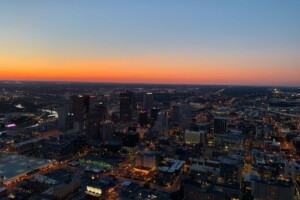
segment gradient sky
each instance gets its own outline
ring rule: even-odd
[[[255,85],[283,85],[300,86],[300,0],[294,0],[149,0],[47,0],[0,0],[0,80],[46,80],[119,82],[158,83],[224,84]]]

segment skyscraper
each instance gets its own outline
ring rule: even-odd
[[[146,110],[141,110],[139,113],[139,123],[141,127],[146,127],[148,123],[148,114]]]
[[[165,112],[159,112],[157,118],[156,122],[155,123],[154,130],[159,132],[160,135],[166,136],[168,132],[168,122],[167,113]]]
[[[96,102],[96,98],[95,96],[85,95],[75,95],[71,97],[72,105],[72,112],[74,116],[74,126],[80,128],[78,129],[86,128],[87,115],[93,110],[94,110]]]
[[[153,93],[147,92],[148,93],[144,93],[143,98],[143,105],[144,109],[149,110],[152,108],[153,104]]]
[[[120,93],[120,121],[123,122],[130,122],[132,119],[134,114],[135,108],[135,99],[132,91],[127,90],[124,92]]]
[[[177,105],[173,105],[172,108],[172,123],[175,124],[179,124],[180,118],[180,104],[175,104]]]
[[[95,109],[96,103],[96,96],[86,95],[83,96],[84,108],[84,113],[88,113],[93,110]]]
[[[100,113],[96,112],[93,112],[85,114],[85,124],[84,122],[85,130],[88,141],[95,140],[99,140],[100,142],[101,137],[99,132],[101,120],[100,115]]]
[[[188,103],[177,103],[179,104],[175,104],[172,108],[172,121],[174,124],[178,124],[179,126],[180,127],[184,129],[189,128],[191,124],[193,114],[193,110],[194,110],[193,106]]]
[[[85,95],[73,95],[75,96],[71,96],[70,100],[65,102],[63,102],[59,105],[58,112],[58,127],[61,129],[77,129],[77,131],[81,130],[82,128],[86,128],[87,120],[92,118],[88,115],[92,112],[90,111],[94,111],[96,102],[96,98],[95,96]]]
[[[74,116],[74,120],[75,124],[79,125],[79,127],[83,128],[84,117],[85,109],[86,111],[85,105],[85,101],[83,96],[81,95],[75,95],[71,97],[72,105],[72,112]]]
[[[158,108],[151,108],[151,114],[150,112],[151,118],[151,122],[155,122],[157,120],[158,114],[160,111],[160,109]]]
[[[63,130],[73,128],[72,120],[73,116],[72,111],[72,103],[69,101],[65,101],[67,102],[62,102],[59,104],[58,111],[58,127]]]
[[[214,120],[214,134],[226,134],[227,130],[227,123],[228,119],[225,117],[215,117]]]
[[[101,128],[107,118],[108,113],[107,106],[101,102],[92,106],[90,106],[94,104],[93,99],[90,100],[93,100],[89,102],[89,108],[94,108],[94,109],[89,111],[89,113],[85,113],[85,119],[84,126],[85,124],[86,133],[88,140],[98,140],[102,139],[101,130]]]

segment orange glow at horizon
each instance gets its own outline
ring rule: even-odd
[[[278,86],[300,86],[300,28],[299,24],[300,14],[300,1],[279,1],[269,0],[263,3],[259,1],[227,1],[223,3],[216,3],[212,1],[171,1],[134,1],[131,5],[124,1],[95,1],[87,3],[80,1],[75,3],[71,0],[57,1],[43,1],[33,0],[28,2],[4,1],[0,2],[0,80],[9,80],[85,82],[144,83],[218,85],[255,85]]]
[[[279,83],[289,85],[299,84],[297,75],[299,71],[296,67],[294,71],[285,71],[283,67],[279,67],[274,63],[270,63],[271,67],[262,67],[262,64],[253,63],[255,67],[240,63],[246,63],[241,59],[232,60],[228,59],[202,59],[196,60],[190,59],[179,59],[175,60],[175,56],[174,60],[161,57],[147,57],[136,59],[123,59],[75,60],[64,60],[60,61],[47,59],[34,59],[30,60],[22,59],[18,60],[10,59],[0,59],[0,80],[34,80],[57,81],[76,81],[99,82],[116,82],[149,83],[165,83],[210,84],[277,84]],[[282,83],[279,80],[289,80]]]

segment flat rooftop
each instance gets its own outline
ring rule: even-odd
[[[45,166],[49,165],[51,162],[45,159],[35,158],[25,156],[16,154],[2,154],[0,157],[0,177],[4,177],[4,180],[1,180],[4,182],[19,176],[23,174],[31,172]]]
[[[226,164],[238,166],[240,164],[238,160],[233,158],[225,157],[224,157],[220,159],[220,164]]]
[[[169,167],[165,166],[161,167],[158,167],[159,170],[168,172],[172,173],[181,168],[185,162],[180,160],[169,159],[168,162],[172,163],[173,164]]]
[[[39,139],[32,139],[28,140],[18,143],[11,145],[16,148],[17,148],[24,145],[32,143],[34,143],[38,142],[42,140],[42,138],[37,138]]]

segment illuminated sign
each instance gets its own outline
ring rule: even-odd
[[[87,191],[92,193],[99,194],[99,195],[102,194],[102,190],[101,189],[89,186],[87,186]]]
[[[4,126],[7,128],[17,127],[16,126],[16,124],[8,124]]]

